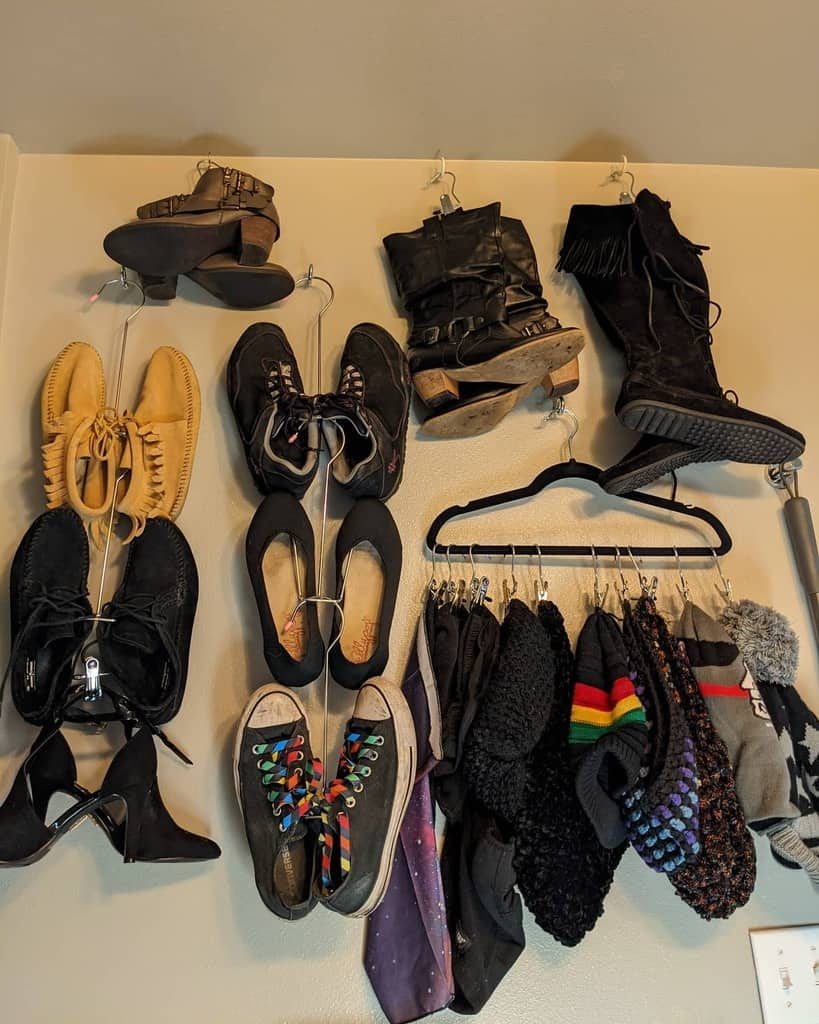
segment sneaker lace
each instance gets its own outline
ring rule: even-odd
[[[363,790],[366,780],[372,773],[371,765],[362,763],[366,761],[375,762],[379,756],[377,748],[383,745],[385,739],[379,734],[360,729],[348,731],[345,736],[339,761],[337,777],[329,783],[320,804],[321,826],[319,841],[322,847],[321,870],[321,885],[323,894],[328,895],[334,887],[332,873],[333,856],[337,845],[339,853],[339,885],[345,880],[350,870],[350,828],[348,810],[355,806],[357,794]]]
[[[364,397],[364,381],[363,376],[358,368],[352,364],[348,364],[343,367],[340,382],[337,390],[339,395],[348,395],[358,401],[362,401]]]
[[[281,819],[278,828],[284,834],[296,823],[315,809],[318,799],[323,769],[320,759],[312,758],[305,761],[303,735],[299,734],[289,738],[285,738],[268,743],[254,744],[252,752],[260,757],[256,764],[261,774],[261,783],[267,790],[267,799],[271,803],[274,816]]]
[[[47,589],[41,582],[38,586],[39,591],[29,601],[30,610],[28,617],[12,643],[8,660],[0,685],[0,713],[2,713],[2,703],[5,690],[14,663],[22,647],[35,628],[52,629],[59,626],[71,625],[89,619],[88,593],[61,587]]]
[[[271,400],[276,406],[277,420],[271,436],[275,437],[284,432],[288,441],[293,443],[312,418],[313,412],[311,399],[296,388],[292,378],[293,368],[290,363],[268,359],[262,364],[267,376],[267,387]]]

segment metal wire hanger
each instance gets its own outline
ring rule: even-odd
[[[82,671],[75,671],[74,681],[85,681],[85,693],[83,699],[89,702],[97,701],[104,696],[100,680],[109,673],[103,671],[98,657],[89,653],[96,640],[95,633],[97,625],[102,622],[114,622],[111,618],[102,616],[106,578],[110,562],[111,546],[120,485],[128,473],[120,470],[115,479],[113,498],[107,522],[102,564],[94,614],[87,619],[94,624],[94,633],[83,647],[77,659],[83,666]],[[123,320],[114,381],[114,401],[109,411],[118,414],[126,356],[129,326],[144,309],[146,298],[141,283],[129,279],[125,268],[121,267],[118,277],[106,280],[89,299],[90,304],[96,303],[107,287],[117,284],[126,292],[133,287],[139,294],[138,306]]]
[[[347,575],[354,550],[349,553],[343,572],[339,596],[330,596],[323,593],[324,563],[330,480],[334,463],[343,455],[347,437],[340,423],[335,423],[339,440],[338,447],[328,458],[325,468],[323,484],[322,513],[315,575],[318,593],[311,595],[302,595],[298,553],[293,543],[291,548],[297,585],[297,603],[284,626],[285,632],[292,628],[299,613],[310,603],[321,606],[332,606],[338,613],[339,629],[325,646],[323,677],[323,699],[322,764],[327,766],[328,738],[329,673],[329,655],[340,641],[344,630],[343,598]],[[316,395],[322,394],[322,370],[323,364],[322,341],[322,328],[323,318],[333,303],[335,296],[335,291],[330,281],[314,272],[314,267],[311,262],[305,274],[298,278],[295,286],[314,287],[318,281],[327,287],[328,295],[317,313],[316,334]],[[324,444],[323,431],[319,431],[320,447]]]
[[[533,497],[555,483],[570,480],[585,480],[599,485],[602,468],[578,461],[572,456],[571,445],[579,426],[576,417],[564,405],[560,412],[552,413],[549,418],[563,413],[570,416],[574,424],[568,440],[569,460],[551,465],[540,472],[528,485],[475,499],[464,505],[453,505],[438,514],[430,526],[426,538],[426,546],[429,552],[441,547],[438,537],[443,527],[452,520]],[[727,554],[732,548],[732,538],[719,518],[707,509],[685,504],[672,499],[636,491],[617,496],[622,501],[656,508],[705,523],[713,530],[719,541],[718,545],[684,546],[631,546],[625,544],[595,545],[594,552],[602,556],[615,556],[619,550],[628,550],[642,557],[692,557],[703,558]],[[462,555],[471,552],[473,556],[496,556],[509,554],[551,556],[593,556],[591,545],[520,544],[516,541],[499,544],[449,544],[452,554]]]
[[[440,215],[445,216],[463,208],[455,190],[456,176],[451,170],[447,170],[446,160],[443,154],[439,151],[436,157],[439,161],[439,167],[427,181],[426,188],[440,182],[447,176],[450,180],[450,187],[448,192],[442,193],[439,197],[441,206]]]

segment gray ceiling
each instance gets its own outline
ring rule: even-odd
[[[819,3],[815,0],[585,0],[343,0],[218,2],[214,0],[139,0],[129,5],[97,1],[38,0],[20,4],[4,0],[0,48],[0,131],[10,132],[24,151],[49,152],[243,154],[296,156],[431,157],[439,148],[452,158],[613,160],[624,150],[634,161],[819,166]]]

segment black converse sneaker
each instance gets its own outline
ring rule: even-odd
[[[238,726],[234,755],[234,781],[254,866],[256,885],[262,900],[273,913],[286,920],[299,920],[315,907],[314,883],[317,851],[317,829],[309,817],[316,809],[321,776],[321,762],[313,757],[306,713],[300,701],[287,687],[274,683],[259,688],[250,698]]]
[[[317,469],[318,429],[313,419],[312,401],[304,394],[304,386],[294,353],[282,329],[275,324],[257,323],[248,328],[239,339],[229,359],[227,373],[227,390],[249,466],[257,487],[262,494],[284,489],[301,499],[314,477]]]
[[[406,356],[389,333],[375,324],[361,323],[351,330],[341,357],[339,382],[336,392],[319,399],[319,410],[323,418],[324,434],[332,455],[341,448],[341,454],[332,465],[335,480],[355,498],[370,497],[386,500],[396,491],[402,479],[411,391],[411,384]]]
[[[352,716],[347,725],[336,778],[328,784],[322,804],[320,889],[319,898],[328,908],[346,916],[361,917],[368,915],[379,905],[388,885],[400,829],[415,779],[416,761],[416,739],[410,709],[399,687],[383,679],[376,679],[362,685]]]

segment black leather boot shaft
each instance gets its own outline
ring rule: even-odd
[[[484,207],[426,219],[419,230],[389,235],[384,241],[399,294],[411,318],[409,346],[431,345],[441,341],[458,341],[467,333],[486,324],[505,321],[505,279],[501,243],[500,202]]]

